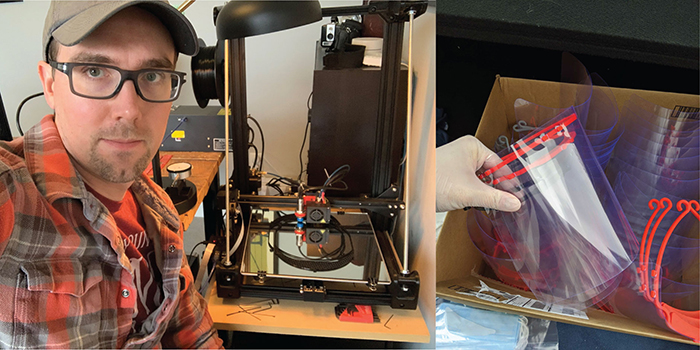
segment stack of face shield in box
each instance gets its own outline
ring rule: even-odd
[[[578,155],[592,170],[597,164],[603,169],[607,166],[612,151],[623,134],[624,126],[619,121],[619,110],[614,96],[603,80],[596,74],[589,75],[581,63],[573,57],[568,57],[570,66],[575,72],[568,80],[578,82],[578,84],[561,84],[558,100],[561,106],[570,106],[566,108],[547,107],[520,98],[516,99],[514,105],[514,115],[517,122],[513,127],[512,137],[501,136],[495,147],[499,154],[512,152],[518,140],[525,140],[541,131],[543,126],[548,124],[559,115],[569,115],[575,112],[578,127],[585,125],[578,133],[578,142],[582,144],[585,137],[591,152],[584,152]],[[479,211],[471,210],[467,217],[468,231],[473,242],[482,254],[483,258],[492,268],[498,278],[504,283],[523,289],[529,289],[528,285],[519,274],[527,272],[516,266],[494,224],[488,216]],[[598,191],[603,188],[604,178],[602,171],[596,169]],[[544,276],[538,273],[532,273],[525,276],[525,280],[533,281]],[[592,290],[589,294],[598,294],[595,298],[584,302],[576,301],[581,305],[600,299],[600,293]],[[549,252],[543,251],[544,256]]]
[[[654,199],[668,198],[674,203],[681,199],[697,200],[700,192],[700,123],[697,112],[693,113],[676,112],[650,103],[633,94],[622,110],[626,131],[617,146],[607,171],[608,177],[622,206],[626,216],[638,238],[640,239],[651,212],[648,207],[649,200]],[[676,232],[684,232],[672,239],[671,246],[694,248],[697,254],[698,242],[697,222],[683,222]],[[667,230],[679,213],[671,211],[659,228]],[[660,242],[655,240],[656,247]]]
[[[697,111],[689,112],[685,108],[669,109],[657,106],[633,94],[623,109],[622,118],[626,127],[626,131],[614,152],[607,170],[607,175],[611,182],[622,209],[642,247],[638,261],[626,275],[621,287],[611,304],[616,310],[633,318],[657,324],[698,340],[700,317],[697,313],[700,299],[700,236],[698,207],[697,201],[700,194],[700,123]],[[683,319],[684,312],[695,312],[690,317],[696,324],[689,326]],[[680,328],[672,323],[672,318],[686,326]],[[676,313],[663,311],[662,305]]]
[[[469,230],[476,245],[482,249],[485,259],[494,269],[499,278],[515,286],[524,285],[541,301],[580,309],[602,301],[617,288],[620,276],[633,262],[640,247],[625,219],[586,135],[572,109],[559,115],[500,153],[502,164],[479,173],[479,177],[486,183],[496,188],[512,193],[521,199],[521,210],[514,213],[494,211],[489,212],[490,223],[474,213],[476,228],[472,222]],[[498,255],[501,245],[507,254]]]

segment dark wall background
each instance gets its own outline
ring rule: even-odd
[[[496,75],[520,78],[560,81],[562,51],[570,52],[584,64],[589,72],[598,74],[612,87],[617,87],[698,94],[700,82],[698,68],[698,1],[677,1],[666,8],[653,1],[627,1],[616,4],[567,0],[557,1],[526,1],[512,0],[500,1],[440,0],[437,9],[437,86],[438,134],[447,127],[446,133],[438,136],[438,143],[475,132]]]

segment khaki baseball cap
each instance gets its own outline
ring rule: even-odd
[[[131,6],[138,6],[148,11],[158,18],[170,32],[177,50],[184,54],[192,56],[196,55],[199,49],[197,36],[193,27],[187,18],[165,0],[115,1],[98,0],[94,1],[82,1],[52,0],[46,17],[43,38],[44,59],[48,61],[48,46],[52,38],[65,46],[72,46],[79,43],[109,18],[120,11]]]

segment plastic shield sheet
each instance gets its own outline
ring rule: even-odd
[[[681,131],[665,129],[656,125],[640,115],[630,111],[628,107],[624,107],[622,113],[624,120],[624,124],[628,125],[635,133],[660,143],[667,144],[671,146],[683,146],[683,144],[677,144],[682,141],[690,141],[693,139],[697,139],[700,133],[697,129],[692,129]]]
[[[525,290],[529,289],[522,279],[515,266],[517,265],[511,257],[507,253],[504,246],[481,229],[474,214],[484,216],[474,209],[470,209],[467,215],[467,226],[470,237],[486,263],[490,266],[498,279],[507,284]]]
[[[638,163],[643,162],[643,164],[638,167],[644,167],[648,169],[661,168],[685,171],[697,170],[700,163],[700,156],[686,156],[680,155],[672,157],[661,155],[657,153],[653,153],[643,149],[628,141],[628,137],[624,137],[620,142],[620,148],[626,151],[620,153],[620,158],[622,158],[631,164],[637,166]],[[697,148],[695,152],[697,154]]]
[[[594,84],[593,77],[588,71],[583,63],[570,53],[566,52],[562,53],[561,68],[561,82],[566,83],[575,88],[573,92],[564,86],[560,92],[559,100],[559,106],[563,108],[571,107],[577,115],[580,123],[585,128],[588,120],[590,101],[592,95],[590,87]],[[545,123],[540,123],[536,126],[541,126]]]
[[[592,145],[592,149],[595,154],[599,157],[604,154],[608,154],[613,151],[614,147],[621,138],[624,133],[624,128],[621,124],[620,127],[615,129],[611,135],[610,140],[604,143],[597,145]]]
[[[637,122],[636,125],[630,125],[625,137],[629,142],[648,152],[654,152],[654,149],[662,149],[665,147],[670,147],[679,148],[681,152],[674,154],[668,154],[662,155],[667,157],[690,156],[690,154],[682,154],[683,149],[700,148],[700,136],[678,137],[671,136],[671,134],[661,134],[650,131],[639,126],[643,122]]]
[[[686,139],[677,139],[678,141],[677,145],[673,145],[671,142],[663,143],[659,143],[648,138],[638,135],[635,131],[631,131],[623,137],[626,140],[630,143],[643,150],[658,156],[672,158],[698,156],[698,139],[694,138]]]
[[[549,121],[567,109],[572,108],[577,115],[580,124],[586,126],[589,113],[589,108],[592,96],[592,82],[591,77],[583,64],[572,55],[568,53],[563,53],[562,58],[561,75],[563,83],[560,88],[558,106],[542,106],[538,104],[521,99],[517,99],[514,104],[516,121],[523,121],[526,125],[533,127],[539,127],[544,125]],[[519,134],[518,138],[522,138],[529,133],[529,127],[516,132]]]
[[[694,171],[681,171],[663,168],[652,171],[642,168],[636,167],[628,163],[619,157],[613,157],[607,168],[608,173],[615,176],[621,172],[625,172],[635,179],[637,183],[653,188],[656,192],[671,196],[679,197],[684,195],[691,196],[691,199],[695,199],[700,190],[698,178],[694,175],[698,173]]]
[[[622,124],[618,124],[618,125],[613,131],[610,137],[610,141],[600,145],[591,147],[602,169],[606,169],[608,163],[618,142],[624,134],[625,129]]]
[[[697,282],[695,283],[685,283],[679,282],[663,277],[661,282],[661,286],[659,292],[661,299],[667,304],[675,308],[686,310],[698,309],[698,300],[700,300],[700,287]],[[670,252],[665,253],[670,255]]]
[[[569,101],[564,100],[560,101],[562,107],[546,107],[518,98],[514,103],[515,117],[518,122],[524,122],[530,126],[540,126],[555,117],[567,108],[573,108],[585,130],[590,143],[593,147],[606,143],[610,138],[610,134],[618,124],[619,112],[614,96],[603,80],[595,73],[588,76],[582,76],[577,79],[572,77],[568,78],[579,83],[578,85],[564,86],[562,95],[572,95],[572,93],[566,93],[566,90],[575,90],[576,99]],[[526,129],[520,129],[519,136],[523,137],[530,130]],[[579,74],[585,72],[585,68],[576,59],[576,64],[580,65]]]
[[[511,259],[502,243],[493,237],[493,226],[489,220],[480,219],[477,217],[484,215],[475,210],[470,210],[467,214],[468,225],[470,237],[477,247],[483,254],[502,259]]]
[[[695,109],[679,106],[673,109],[669,109],[655,104],[645,100],[637,95],[631,95],[626,106],[633,112],[645,118],[657,126],[662,130],[681,131],[688,131],[697,130],[700,124],[699,112]]]
[[[624,107],[622,113],[623,118],[634,135],[643,137],[657,143],[666,144],[670,146],[683,147],[689,143],[697,145],[698,139],[700,134],[700,130],[680,131],[666,130],[668,129],[661,130],[646,119],[630,111],[628,107]]]
[[[700,158],[696,157],[680,158],[669,158],[656,156],[643,151],[628,143],[623,138],[620,142],[621,151],[616,159],[620,161],[620,166],[637,168],[664,177],[681,180],[691,180],[698,179],[699,170],[697,165]]]
[[[654,149],[659,149],[663,147],[672,147],[684,149],[688,149],[700,147],[700,129],[685,131],[662,130],[655,129],[651,123],[642,117],[632,112],[626,106],[623,111],[624,123],[629,128],[629,133],[625,136],[629,141],[639,145],[640,147],[652,153]]]
[[[590,102],[586,124],[583,124],[591,144],[598,144],[607,141],[607,138],[601,138],[599,142],[592,139],[594,135],[608,135],[618,123],[619,119],[619,109],[614,96],[609,88],[603,79],[595,73],[592,73],[591,78],[592,84]]]
[[[519,264],[517,268],[525,282],[538,299],[548,302],[582,308],[598,302],[618,284],[618,275],[632,263],[639,245],[598,163],[583,159],[596,159],[575,114],[564,113],[510,147],[509,154],[499,154],[504,162],[478,176],[495,187],[512,193],[522,200],[521,210],[514,213],[491,211],[490,217],[510,256]],[[525,276],[537,276],[534,280]]]

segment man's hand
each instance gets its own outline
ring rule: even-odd
[[[436,149],[436,208],[437,212],[459,209],[466,207],[485,207],[510,212],[517,211],[520,207],[520,201],[513,195],[486,185],[476,176],[476,171],[481,168],[490,169],[501,162],[500,158],[473,136],[468,135]]]

